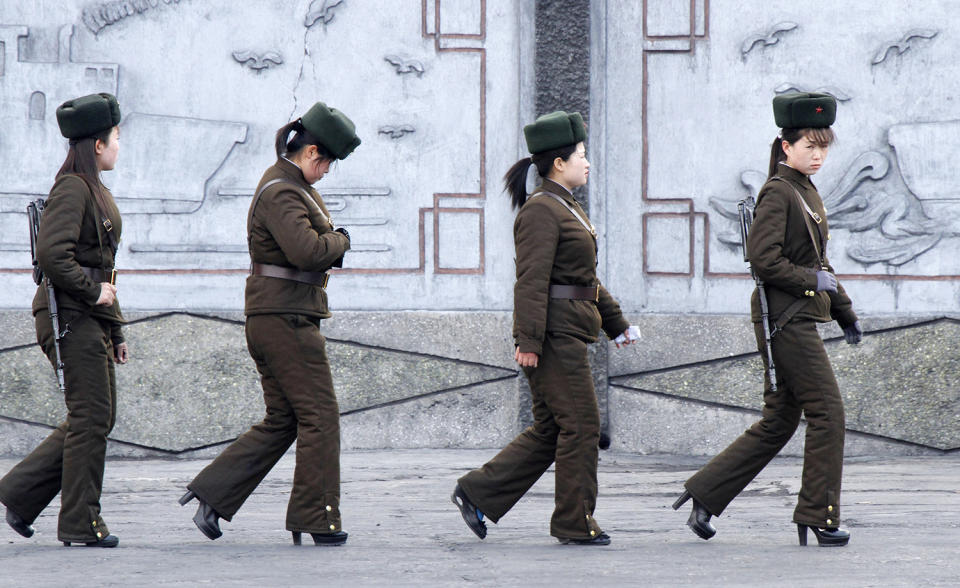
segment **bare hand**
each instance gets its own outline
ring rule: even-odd
[[[536,368],[538,365],[539,358],[538,354],[531,352],[520,352],[518,346],[515,350],[515,361],[522,367],[531,367]]]
[[[114,360],[120,364],[124,364],[128,362],[129,356],[128,345],[124,342],[114,345]]]
[[[100,283],[101,288],[100,295],[96,303],[98,305],[112,306],[115,300],[117,289],[115,285],[105,282]]]

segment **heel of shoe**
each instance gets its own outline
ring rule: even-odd
[[[296,545],[302,545],[302,536],[301,532],[294,531],[293,533],[292,531],[292,536],[293,544]]]
[[[797,524],[798,535],[799,541],[799,546],[807,546],[807,532],[808,526],[798,523]]]
[[[681,496],[674,502],[672,506],[673,510],[677,510],[683,506],[683,504],[687,502],[691,497],[690,491],[685,490]]]
[[[181,506],[185,505],[193,499],[196,498],[196,494],[192,490],[188,490],[178,501]]]

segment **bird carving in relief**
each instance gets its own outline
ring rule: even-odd
[[[308,12],[305,19],[305,26],[310,27],[319,20],[325,25],[329,23],[335,16],[334,11],[337,7],[343,4],[344,0],[313,0],[310,5]]]
[[[874,57],[872,61],[872,65],[876,65],[886,60],[890,50],[896,50],[897,55],[901,55],[913,46],[913,40],[918,38],[927,39],[932,39],[940,32],[932,29],[914,29],[909,31],[898,41],[888,43],[881,47],[881,48]]]
[[[424,65],[419,61],[411,59],[406,59],[402,57],[394,55],[388,55],[383,58],[396,68],[396,73],[400,74],[415,73],[419,77],[421,77],[425,70]]]
[[[392,139],[398,139],[409,133],[414,133],[415,129],[413,126],[405,124],[406,125],[387,125],[379,128],[378,134],[388,135]]]
[[[745,39],[741,45],[741,52],[744,56],[751,51],[755,45],[760,44],[763,46],[772,46],[779,42],[780,35],[798,28],[798,24],[791,22],[782,22],[776,24],[768,33],[751,35]]]

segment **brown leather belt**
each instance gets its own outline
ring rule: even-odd
[[[588,300],[599,301],[599,285],[589,287],[568,285],[551,284],[549,288],[549,294],[550,298],[563,299]]]
[[[288,267],[266,264],[253,263],[251,274],[256,275],[283,279],[320,286],[326,288],[329,278],[329,274],[325,272],[318,272],[302,271]]]
[[[117,271],[115,269],[105,270],[101,268],[96,268],[83,266],[79,266],[85,275],[93,281],[98,283],[105,282],[112,284],[116,284]]]

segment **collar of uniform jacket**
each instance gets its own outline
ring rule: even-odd
[[[811,188],[817,190],[810,177],[791,167],[784,162],[779,162],[778,169],[778,175],[795,183],[805,188]]]
[[[310,185],[306,181],[303,175],[301,168],[284,156],[279,157],[275,166],[297,183],[309,189]]]
[[[561,197],[571,204],[579,207],[579,205],[570,191],[562,185],[552,180],[544,178],[540,187],[539,190],[549,192]]]

